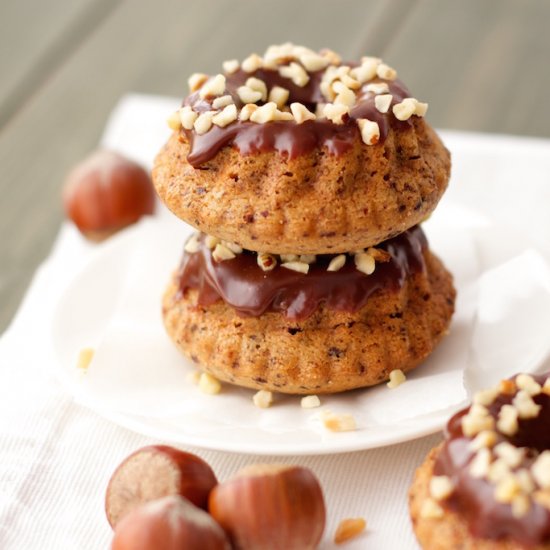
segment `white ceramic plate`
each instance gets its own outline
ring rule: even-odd
[[[468,179],[454,184],[426,227],[431,247],[444,261],[454,276],[459,295],[451,332],[425,364],[409,375],[407,383],[394,390],[382,386],[322,398],[322,408],[354,415],[359,429],[353,432],[329,433],[322,427],[317,410],[301,410],[298,397],[278,396],[272,408],[262,410],[252,406],[252,391],[226,386],[220,395],[202,395],[188,377],[194,368],[178,354],[164,333],[160,313],[160,298],[171,271],[178,263],[184,238],[189,230],[185,225],[165,214],[126,231],[99,248],[92,259],[69,287],[58,305],[53,326],[53,341],[59,359],[58,375],[78,400],[113,421],[131,429],[164,440],[218,450],[275,455],[325,454],[366,449],[405,441],[440,430],[451,414],[466,401],[468,393],[463,383],[465,371],[484,359],[491,375],[497,379],[517,370],[515,366],[500,368],[502,358],[483,349],[472,350],[474,321],[481,305],[500,303],[501,297],[490,295],[479,296],[477,282],[481,275],[498,277],[498,266],[529,248],[541,250],[538,236],[530,237],[494,214],[491,196],[475,189],[485,181],[470,171]],[[492,328],[498,332],[500,322],[509,331],[521,332],[525,319],[512,315],[517,306],[515,302],[499,310],[503,313]],[[459,172],[464,171],[463,160],[473,153],[478,162],[491,151],[498,161],[494,147],[483,149],[483,142],[473,149],[459,139],[463,152],[458,156]],[[83,377],[75,367],[78,350],[90,346],[98,350],[88,372]],[[522,365],[524,371],[537,365]]]

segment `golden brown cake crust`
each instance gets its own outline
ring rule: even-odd
[[[409,508],[415,534],[423,550],[524,550],[523,546],[509,539],[496,540],[484,539],[479,539],[470,534],[465,520],[457,513],[445,508],[443,517],[438,519],[423,518],[421,514],[422,504],[429,498],[429,483],[433,473],[433,467],[441,447],[440,445],[431,450],[422,465],[417,469],[414,480],[409,492]],[[534,546],[531,550],[550,550],[550,544]]]
[[[438,258],[425,249],[426,273],[412,273],[400,290],[381,289],[375,292],[364,307],[355,313],[334,311],[321,306],[305,321],[291,321],[279,312],[268,312],[258,317],[239,317],[231,307],[220,301],[208,307],[197,306],[197,291],[189,288],[181,298],[174,280],[169,286],[164,296],[163,309],[164,320],[168,333],[179,349],[200,367],[221,380],[251,388],[298,394],[317,393],[332,393],[373,385],[388,379],[390,371],[397,369],[407,371],[414,368],[426,358],[447,331],[454,308],[455,291],[452,284],[452,278]]]
[[[292,253],[315,254],[345,252],[375,245],[417,224],[433,211],[446,188],[450,171],[450,155],[435,132],[422,118],[413,117],[411,127],[406,129],[392,129],[385,140],[375,145],[364,145],[358,131],[356,141],[348,151],[338,156],[330,155],[322,148],[289,160],[276,152],[241,155],[237,148],[223,147],[214,158],[195,169],[186,160],[190,147],[183,132],[175,132],[156,158],[153,174],[154,183],[160,197],[174,214],[203,232],[236,243],[249,250],[277,253]]]

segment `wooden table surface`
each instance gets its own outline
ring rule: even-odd
[[[394,67],[416,96],[430,103],[428,119],[435,127],[550,137],[550,73],[548,62],[550,55],[550,4],[549,0],[281,0],[269,3],[257,0],[71,0],[2,0],[0,7],[0,197],[0,332],[8,325],[38,264],[46,257],[63,218],[59,193],[67,170],[96,146],[109,113],[121,95],[131,91],[182,96],[186,94],[186,78],[193,72],[217,72],[223,59],[243,58],[252,51],[263,52],[268,45],[289,40],[315,48],[330,47],[350,60],[366,54],[379,56]]]

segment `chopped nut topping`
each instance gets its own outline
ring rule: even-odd
[[[222,111],[212,117],[212,122],[216,125],[223,128],[229,124],[237,119],[237,109],[235,104],[225,106]]]
[[[244,60],[241,65],[242,70],[248,73],[254,72],[262,67],[263,61],[261,57],[254,53],[253,53]]]
[[[197,134],[201,135],[209,131],[212,126],[213,122],[212,123],[213,116],[217,113],[214,111],[208,111],[199,115],[192,126]]]
[[[515,379],[516,384],[519,389],[524,391],[533,396],[540,394],[542,389],[541,385],[530,375],[526,374],[519,374]]]
[[[467,414],[463,416],[461,421],[463,434],[467,437],[472,437],[485,430],[492,430],[494,427],[494,419],[489,415],[489,411],[483,406],[478,404],[473,404]]]
[[[239,245],[235,243],[228,241],[222,240],[221,243],[235,254],[240,254],[243,252],[243,248]]]
[[[517,388],[515,382],[511,380],[505,379],[500,381],[499,386],[499,392],[505,395],[510,395],[515,393]]]
[[[275,256],[267,253],[259,253],[257,256],[257,262],[260,267],[263,271],[271,271],[276,267],[277,263]]]
[[[341,62],[341,57],[335,52],[329,49],[324,49],[319,53],[325,58],[326,58],[331,65],[339,65]]]
[[[381,78],[385,79],[386,80],[395,80],[397,76],[397,72],[392,68],[386,64],[384,63],[380,63],[377,68],[377,75]]]
[[[316,115],[307,109],[303,104],[295,102],[290,105],[290,108],[296,122],[300,124],[308,120],[316,120]]]
[[[416,107],[414,113],[414,115],[421,117],[423,117],[426,115],[428,108],[428,103],[418,102],[417,100]]]
[[[299,256],[299,261],[309,264],[312,264],[316,262],[316,255],[310,254],[303,254]]]
[[[315,53],[305,53],[299,57],[300,63],[304,66],[307,71],[314,72],[321,70],[327,67],[330,61],[325,57],[322,56]]]
[[[476,454],[470,463],[469,468],[469,472],[472,477],[480,478],[487,477],[489,473],[490,464],[492,459],[490,450],[486,448],[481,448]]]
[[[523,468],[515,472],[516,478],[521,487],[522,491],[523,491],[527,494],[531,494],[535,489],[535,484],[532,476],[529,470]]]
[[[168,117],[166,121],[170,129],[176,131],[180,129],[182,124],[181,123],[180,117],[179,115],[179,111],[175,111]]]
[[[208,234],[205,238],[205,243],[208,248],[212,250],[213,249],[220,243],[220,239],[216,237],[209,235]]]
[[[518,411],[519,418],[522,419],[534,418],[537,417],[541,409],[541,406],[536,404],[533,400],[531,396],[528,392],[524,390],[520,390],[513,399],[512,403]]]
[[[309,270],[309,264],[308,264],[304,262],[296,261],[292,261],[290,262],[285,262],[281,264],[281,266],[287,269],[291,270],[305,274],[307,274]]]
[[[334,104],[341,105],[345,105],[351,108],[355,105],[356,101],[356,96],[355,92],[344,85],[338,81],[336,82],[342,84],[342,87],[337,87],[341,90],[337,94],[334,100]]]
[[[370,247],[367,249],[367,253],[373,257],[375,261],[381,263],[385,263],[391,260],[391,254],[385,250],[380,248]]]
[[[185,130],[192,130],[195,122],[199,115],[189,106],[183,106],[179,111],[179,116],[181,124]]]
[[[494,447],[494,453],[499,457],[511,468],[515,468],[520,465],[523,460],[525,456],[524,450],[516,447],[509,443],[505,441],[500,443]]]
[[[196,91],[208,80],[209,76],[205,74],[201,73],[194,73],[189,77],[188,82],[188,86],[191,93]]]
[[[212,254],[213,259],[217,262],[219,262],[233,259],[237,256],[228,248],[222,244],[217,244]]]
[[[483,448],[490,448],[494,446],[497,441],[497,435],[495,431],[490,430],[486,430],[481,432],[470,442],[469,446],[472,450],[477,451]]]
[[[510,467],[503,459],[498,459],[490,464],[489,469],[487,476],[488,480],[495,484],[508,477],[512,474]]]
[[[276,69],[277,65],[284,63],[294,58],[294,45],[289,42],[282,44],[269,46],[264,54],[264,67],[271,69]]]
[[[345,254],[341,254],[332,258],[327,268],[327,271],[334,272],[338,271],[345,265],[346,261],[346,256]]]
[[[212,395],[219,394],[221,390],[221,385],[220,381],[210,374],[205,372],[200,375],[198,386],[199,390],[206,394]]]
[[[289,97],[289,90],[279,86],[275,86],[269,91],[268,101],[276,103],[278,108],[281,109],[286,103]]]
[[[388,113],[393,97],[391,94],[381,94],[383,95],[378,95],[374,97],[375,106],[378,111],[382,113]]]
[[[376,95],[389,93],[389,87],[387,83],[379,82],[381,83],[374,83],[368,84],[365,88],[366,91],[372,93]]]
[[[454,490],[454,485],[450,477],[444,475],[440,476],[433,476],[430,480],[429,488],[430,494],[435,500],[439,501],[444,500],[451,496]]]
[[[265,123],[274,120],[276,115],[277,107],[274,102],[268,102],[263,105],[255,110],[250,116],[250,121],[257,123]]]
[[[548,378],[547,378],[542,388],[541,392],[547,395],[550,395],[550,377]]]
[[[341,544],[350,540],[356,537],[362,533],[366,528],[366,521],[362,518],[348,518],[341,521],[338,526],[334,536],[334,542],[337,544]]]
[[[256,407],[263,408],[269,408],[273,402],[273,396],[272,392],[265,390],[260,390],[254,394],[253,398],[253,402]]]
[[[228,60],[223,62],[222,66],[225,73],[228,74],[232,74],[238,71],[238,70],[240,66],[239,61],[236,59],[231,59],[233,60]]]
[[[286,262],[299,261],[299,255],[295,254],[281,254],[280,257],[282,262]]]
[[[380,61],[372,58],[364,58],[364,60],[361,65],[361,66],[351,69],[350,74],[352,78],[356,79],[361,85],[368,81],[376,77],[377,73],[377,69]]]
[[[504,404],[501,408],[499,412],[497,423],[497,428],[501,433],[505,435],[512,436],[516,434],[519,428],[518,419],[518,410],[513,406],[508,404]]]
[[[77,369],[81,372],[87,372],[87,371],[92,360],[95,352],[93,348],[84,348],[79,351],[77,362]]]
[[[316,408],[320,406],[321,404],[319,397],[316,395],[309,395],[311,396],[306,396],[301,398],[300,404],[302,408],[307,409]]]
[[[402,384],[406,381],[406,377],[403,371],[399,369],[395,369],[390,372],[389,377],[389,382],[386,384],[388,388],[392,389],[396,388]]]
[[[199,93],[200,98],[204,99],[204,98],[221,96],[225,90],[226,81],[225,76],[221,74],[217,74],[216,76],[210,79],[201,86]]]
[[[420,516],[424,519],[441,519],[444,515],[444,510],[436,501],[431,498],[426,498],[422,504],[420,511]]]
[[[254,104],[251,103],[249,104],[244,105],[239,114],[239,120],[244,121],[245,121],[249,120],[251,116],[258,108],[258,106]]]
[[[300,87],[304,87],[308,83],[310,78],[307,72],[302,66],[295,62],[291,62],[290,65],[284,66],[279,67],[279,74],[284,78],[288,78],[296,85]]]
[[[550,451],[544,450],[539,456],[531,467],[531,471],[534,478],[539,487],[543,489],[550,489]]]
[[[325,428],[331,431],[338,432],[349,431],[353,431],[357,429],[355,418],[350,414],[336,414],[329,410],[324,410],[320,415],[321,420]]]
[[[267,98],[267,87],[264,81],[255,77],[251,77],[246,80],[246,86],[253,90],[261,93],[261,100],[266,102]]]
[[[374,145],[378,143],[380,136],[380,131],[378,123],[371,121],[367,119],[358,119],[357,123],[359,127],[362,139],[363,142],[367,145]]]
[[[517,480],[513,474],[511,474],[504,478],[497,483],[494,493],[494,497],[497,502],[504,503],[511,503],[514,499],[520,492],[521,488]]]
[[[274,116],[275,116],[274,120],[279,121],[277,120],[288,121],[295,121],[294,117],[292,113],[287,111],[282,111],[277,109]]]
[[[215,109],[221,109],[225,107],[234,103],[231,95],[225,95],[214,99],[212,103],[212,107]]]
[[[531,504],[529,497],[523,494],[519,494],[513,498],[511,506],[512,508],[512,513],[514,517],[519,518],[523,517],[529,512]]]
[[[237,93],[241,101],[246,104],[252,104],[257,102],[262,99],[262,92],[253,89],[247,86],[241,86],[237,88]]]
[[[498,389],[489,389],[476,392],[473,397],[473,403],[479,404],[485,406],[490,406],[495,400],[499,394]]]
[[[352,90],[356,90],[360,88],[361,84],[354,78],[348,74],[342,74],[340,77],[341,82],[348,88]]]
[[[397,119],[403,121],[407,120],[415,113],[417,102],[414,98],[406,98],[400,103],[398,103],[393,106],[392,110],[394,114]]]
[[[348,106],[340,104],[339,105],[328,103],[324,106],[323,115],[328,119],[335,124],[343,124],[343,119],[344,115],[348,115],[350,111]]]
[[[193,233],[186,242],[184,248],[185,251],[189,253],[195,253],[199,251],[200,245],[199,238],[199,234],[197,233]]]
[[[366,253],[359,253],[354,256],[355,265],[358,270],[368,275],[372,274],[375,270],[375,261],[373,257]]]

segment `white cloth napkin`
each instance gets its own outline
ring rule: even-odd
[[[38,271],[12,325],[0,340],[0,549],[36,548],[99,549],[108,547],[111,535],[103,510],[104,491],[112,471],[125,456],[137,448],[158,441],[122,428],[76,402],[68,388],[59,382],[55,374],[59,360],[52,352],[51,333],[54,311],[73,278],[94,256],[94,247],[82,240],[71,225],[65,224],[61,230],[51,256]],[[271,457],[190,449],[209,461],[221,481],[248,463],[280,461],[305,465],[316,473],[324,487],[328,513],[328,524],[322,549],[335,548],[331,540],[337,524],[344,517],[363,516],[368,522],[367,533],[344,547],[353,550],[364,548],[405,550],[417,548],[411,529],[407,509],[407,491],[414,471],[430,448],[440,440],[439,434],[390,447],[354,453],[319,456]],[[543,205],[550,204],[550,185],[544,180],[550,172],[550,144],[544,141],[453,133],[445,133],[446,144],[454,153],[455,171],[448,195],[468,208],[479,202],[493,203],[492,218],[501,224],[530,230],[530,247],[550,255],[549,225]],[[104,143],[149,164],[166,135],[159,111],[167,115],[177,103],[173,100],[143,96],[130,96],[123,99],[107,128]],[[87,311],[74,311],[75,320],[87,315]],[[483,319],[491,319],[492,311],[485,311]],[[517,162],[518,155],[525,157],[526,162]],[[518,213],[518,195],[522,208]]]

